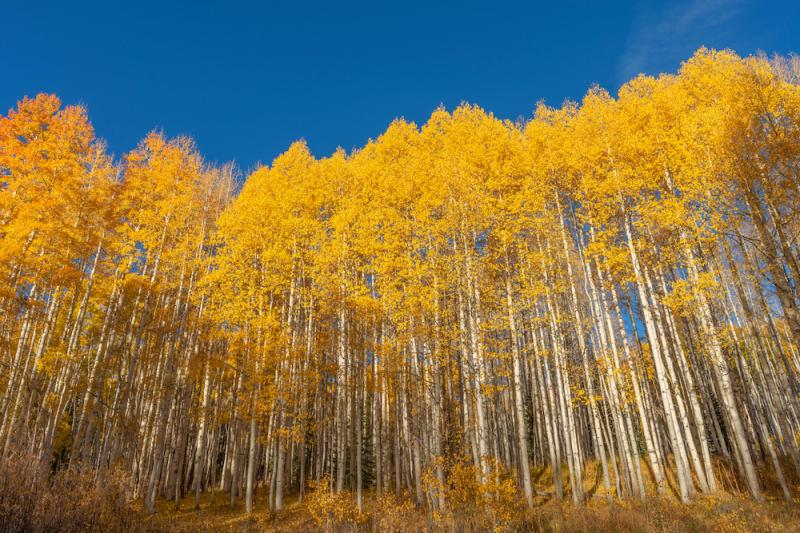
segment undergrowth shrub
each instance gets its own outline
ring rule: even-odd
[[[487,457],[487,472],[481,474],[479,466],[472,464],[469,458],[458,458],[445,465],[446,475],[445,487],[439,487],[432,473],[428,473],[424,478],[428,483],[428,489],[437,494],[442,491],[446,502],[446,510],[435,514],[437,524],[442,527],[463,530],[513,531],[520,527],[525,516],[525,504],[517,488],[513,473],[499,461]]]
[[[15,452],[0,460],[0,533],[29,532],[137,531],[142,529],[140,517],[131,506],[128,498],[129,478],[117,470],[105,472],[98,483],[90,469],[77,468],[70,470],[60,470],[50,475],[42,475],[38,458],[31,454],[23,452]]]
[[[330,478],[326,475],[318,482],[310,482],[311,490],[306,500],[307,509],[317,524],[327,532],[340,531],[347,528],[354,528],[367,518],[359,514],[354,504],[353,496],[349,491],[336,492],[330,490]]]
[[[400,532],[409,530],[414,518],[416,510],[414,503],[410,500],[397,498],[393,493],[387,492],[377,499],[375,507],[371,514],[374,526],[381,532]]]

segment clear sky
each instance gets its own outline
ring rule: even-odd
[[[22,97],[44,91],[57,93],[65,103],[85,103],[97,132],[117,155],[129,150],[150,130],[161,127],[168,135],[189,134],[207,159],[220,162],[234,160],[245,171],[280,154],[294,140],[305,138],[316,157],[328,156],[338,145],[351,150],[381,133],[395,116],[423,123],[439,103],[451,109],[463,101],[475,103],[503,118],[529,116],[540,99],[557,106],[566,98],[579,99],[594,82],[614,92],[620,84],[638,72],[674,71],[695,49],[703,45],[748,54],[760,49],[770,53],[800,52],[800,1],[723,0],[548,2],[403,1],[337,2],[139,1],[105,2],[2,0],[0,4],[0,104],[3,113]]]

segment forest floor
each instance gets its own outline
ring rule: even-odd
[[[568,502],[549,501],[541,503],[514,525],[496,529],[515,531],[590,532],[613,531],[638,532],[700,532],[704,531],[735,532],[741,531],[766,532],[800,531],[800,509],[780,501],[770,501],[760,504],[742,496],[722,493],[712,497],[702,497],[688,505],[682,505],[671,499],[651,499],[646,502],[609,502],[604,498],[594,497],[581,507],[577,507]],[[365,517],[360,523],[332,524],[327,528],[317,523],[305,504],[299,502],[294,498],[290,499],[281,513],[269,513],[265,502],[259,501],[249,517],[245,512],[243,504],[230,505],[226,502],[212,506],[208,496],[203,497],[199,511],[194,511],[194,498],[186,498],[180,511],[174,511],[174,502],[160,501],[156,514],[146,518],[145,527],[158,531],[192,532],[199,531],[241,532],[260,531],[290,532],[321,531],[424,531],[428,529],[428,521],[423,512],[414,511],[402,517],[402,525],[396,528],[382,528],[370,510],[373,500],[368,497],[365,503]],[[434,523],[433,531],[477,531],[488,529],[484,526],[462,522],[456,518]]]
[[[599,464],[590,461],[583,475],[584,504],[573,505],[568,489],[561,501],[554,498],[551,471],[536,468],[532,477],[536,494],[533,509],[528,509],[512,477],[506,483],[494,484],[490,493],[476,491],[474,473],[454,479],[447,489],[447,512],[432,514],[414,506],[406,495],[396,499],[390,492],[377,499],[373,489],[364,491],[363,513],[356,512],[352,492],[331,493],[323,482],[322,491],[309,487],[304,500],[300,502],[295,492],[287,494],[283,510],[277,513],[269,512],[265,487],[256,487],[253,513],[246,514],[243,497],[229,505],[229,492],[203,493],[199,508],[195,510],[193,493],[182,499],[177,510],[174,502],[163,499],[156,500],[156,513],[149,515],[143,511],[141,498],[130,501],[128,477],[109,473],[101,488],[91,470],[62,471],[39,483],[32,483],[34,462],[13,458],[0,461],[0,532],[103,531],[249,532],[253,531],[310,532],[440,531],[445,532],[502,531],[563,532],[735,532],[742,531],[767,532],[800,531],[800,498],[788,504],[781,497],[775,481],[764,468],[759,472],[766,499],[761,504],[748,497],[732,472],[720,462],[715,467],[719,489],[713,496],[696,495],[691,503],[682,505],[676,497],[674,476],[670,473],[666,490],[656,498],[651,479],[646,475],[648,498],[621,501],[610,496],[603,486]],[[800,494],[800,480],[791,475],[787,480],[794,495]]]
[[[621,501],[608,497],[599,481],[599,475],[587,475],[584,481],[586,503],[577,507],[567,496],[561,502],[554,499],[548,470],[534,475],[536,495],[534,510],[527,510],[522,503],[506,511],[505,518],[499,520],[473,508],[441,516],[431,516],[407,503],[399,502],[390,497],[377,501],[373,491],[365,491],[363,514],[354,514],[350,494],[316,501],[311,491],[302,504],[295,495],[288,495],[283,511],[277,513],[269,513],[264,488],[256,492],[253,513],[245,514],[243,499],[231,506],[228,501],[229,494],[217,492],[213,503],[209,494],[203,494],[199,510],[194,510],[194,498],[191,494],[181,502],[180,510],[175,510],[174,502],[162,500],[157,503],[157,513],[144,519],[145,528],[160,531],[192,532],[197,531],[241,532],[258,531],[294,532],[317,531],[343,532],[404,531],[481,531],[594,532],[609,531],[632,532],[737,532],[741,531],[766,532],[800,531],[800,500],[789,505],[781,499],[779,493],[767,484],[766,502],[757,503],[739,490],[731,479],[720,478],[721,489],[713,496],[698,496],[689,504],[681,504],[674,495],[672,485],[665,495],[641,501]],[[329,520],[317,521],[324,508]],[[341,512],[341,506],[349,507],[351,512]],[[339,513],[334,509],[339,504]]]

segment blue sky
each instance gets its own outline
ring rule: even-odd
[[[235,160],[244,171],[271,160],[296,139],[305,138],[316,156],[327,156],[338,146],[351,149],[380,134],[395,116],[423,123],[439,103],[451,108],[466,100],[506,118],[528,117],[539,99],[556,106],[566,98],[579,99],[594,82],[612,91],[637,72],[673,71],[699,46],[734,49],[741,54],[800,51],[800,2],[782,1],[725,0],[550,2],[379,2],[167,2],[27,2],[6,0],[0,8],[0,109],[4,113],[22,97],[44,91],[57,93],[67,103],[85,103],[97,132],[117,155],[130,149],[149,131],[158,127],[170,135],[187,134],[195,138],[202,153],[211,161]]]

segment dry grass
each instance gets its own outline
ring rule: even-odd
[[[199,512],[193,509],[193,499],[187,497],[180,511],[175,512],[173,502],[160,502],[158,513],[146,519],[145,527],[175,531],[215,531],[238,532],[272,531],[283,532],[303,531],[358,532],[389,531],[426,531],[459,532],[485,531],[568,532],[707,532],[769,532],[800,531],[800,510],[777,500],[760,504],[740,495],[721,493],[713,497],[701,497],[689,505],[683,505],[669,497],[630,502],[610,501],[597,495],[579,508],[566,501],[539,501],[533,511],[526,511],[522,505],[510,521],[492,523],[491,517],[472,513],[462,515],[454,513],[441,516],[426,515],[425,511],[408,506],[400,513],[376,500],[372,494],[366,494],[364,514],[359,515],[354,511],[341,522],[318,523],[305,503],[301,504],[291,497],[282,512],[275,514],[266,510],[266,502],[258,499],[252,516],[246,516],[242,505],[228,506],[227,502],[211,506],[208,496],[204,496]]]

